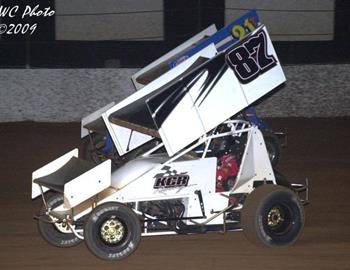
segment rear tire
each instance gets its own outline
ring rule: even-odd
[[[264,139],[266,147],[271,164],[273,167],[277,166],[278,162],[280,161],[281,155],[281,149],[280,142],[277,136],[271,131],[267,130],[263,130],[262,132]]]
[[[93,210],[85,226],[84,233],[86,245],[93,254],[98,257],[105,260],[120,260],[128,256],[136,250],[140,241],[141,235],[141,228],[139,219],[131,209],[124,205],[119,203],[111,203],[113,202],[100,205]]]
[[[77,237],[72,233],[65,233],[61,231],[65,231],[69,232],[70,230],[68,227],[60,222],[54,223],[56,224],[46,222],[42,220],[38,219],[38,223],[37,224],[40,235],[49,243],[54,246],[63,248],[76,246],[83,241]],[[64,202],[63,194],[57,194],[47,200],[48,207],[52,209],[60,205]],[[46,212],[45,206],[43,205],[39,213],[40,216],[44,216]]]
[[[287,188],[282,186],[266,184],[255,189],[247,198],[244,203],[241,218],[241,226],[246,237],[253,243],[272,247],[277,246],[288,246],[295,242],[301,233],[304,225],[304,209],[299,199],[295,193]]]

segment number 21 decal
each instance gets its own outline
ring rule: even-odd
[[[226,58],[228,65],[232,68],[240,82],[243,84],[246,84],[252,81],[262,74],[274,67],[278,63],[273,55],[269,55],[267,51],[267,39],[266,35],[264,31],[260,31],[260,32],[253,36],[239,46],[233,49],[227,53]]]

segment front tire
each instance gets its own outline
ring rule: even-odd
[[[295,242],[301,233],[304,225],[304,210],[302,204],[296,194],[287,188],[282,186],[266,184],[255,189],[247,198],[244,203],[241,218],[241,226],[246,237],[252,242],[259,245],[263,244],[271,247],[278,246],[288,246]]]
[[[54,246],[63,248],[76,246],[83,241],[72,233],[67,224],[61,222],[51,223],[46,222],[38,218],[38,222],[37,224],[40,235],[49,243]],[[56,194],[47,200],[47,204],[48,208],[52,209],[64,203],[64,199],[62,194]],[[40,216],[46,216],[46,209],[44,205],[43,205],[39,213]],[[48,221],[50,220],[48,217]]]
[[[93,210],[86,224],[84,231],[85,241],[87,246],[92,253],[98,257],[105,260],[120,260],[128,256],[137,249],[141,236],[141,226],[138,218],[132,210],[123,204],[117,203],[106,203],[101,205],[100,205]]]

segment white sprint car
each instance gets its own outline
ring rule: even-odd
[[[99,164],[79,158],[78,148],[69,152],[34,172],[32,176],[32,199],[42,196],[43,205],[37,217],[39,231],[44,239],[55,246],[70,247],[84,241],[91,252],[100,258],[108,260],[119,260],[131,254],[138,246],[141,236],[205,233],[211,231],[221,232],[242,230],[249,240],[269,246],[282,246],[292,244],[301,233],[304,223],[303,203],[307,202],[307,185],[290,183],[272,168],[262,134],[258,128],[243,120],[235,119],[236,114],[285,82],[285,77],[265,26],[260,24],[255,30],[219,54],[214,44],[210,44],[180,64],[159,76],[120,103],[108,105],[83,120],[83,133],[102,125],[107,130],[120,157],[137,150],[139,155],[117,166],[109,158]],[[47,199],[45,193],[48,189],[56,194]]]

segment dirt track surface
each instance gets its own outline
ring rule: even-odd
[[[40,207],[40,199],[31,202],[31,172],[75,147],[80,141],[79,124],[53,124],[19,123],[0,124],[0,179],[1,183],[0,194],[1,213],[0,218],[0,269],[129,269],[261,269],[310,269],[350,269],[350,148],[349,144],[350,118],[336,119],[272,119],[268,121],[275,130],[286,128],[288,135],[288,145],[283,150],[282,160],[278,168],[290,179],[309,178],[311,189],[310,194],[311,204],[306,207],[306,223],[304,231],[299,240],[291,247],[277,249],[254,246],[246,240],[242,232],[222,234],[213,233],[201,235],[181,236],[169,236],[142,238],[141,244],[134,254],[121,262],[106,262],[96,258],[88,251],[84,244],[74,248],[62,249],[51,246],[41,239],[37,230],[35,221],[32,217]]]

